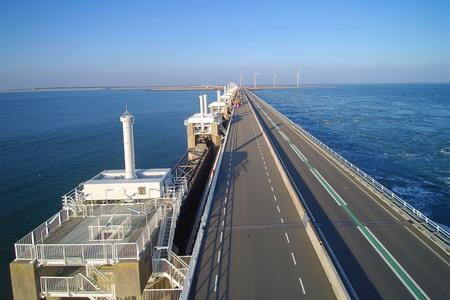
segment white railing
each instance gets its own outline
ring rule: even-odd
[[[78,204],[84,200],[84,195],[82,191],[83,187],[83,186],[80,185],[70,191],[64,195],[62,197],[62,203],[64,208],[72,209],[75,214],[76,212],[76,208]]]
[[[168,276],[177,287],[183,287],[186,278],[185,274],[176,267],[166,259],[162,258],[164,259],[159,259],[155,260],[154,264],[154,268],[153,272],[156,273],[162,274]]]
[[[95,267],[96,266],[87,265],[86,268],[86,273],[87,277],[92,278],[97,286],[103,291],[106,292],[113,293],[113,289],[114,289],[112,281],[112,278],[110,278]]]
[[[80,273],[74,276],[70,277],[62,277],[44,276],[40,278],[41,293],[44,297],[52,295],[67,296],[76,296],[77,294],[86,295],[96,295],[94,296],[103,295],[107,296],[112,294],[110,291],[102,291],[96,284],[82,274]]]
[[[450,232],[429,218],[419,210],[414,207],[366,173],[360,169],[341,155],[328,146],[297,124],[263,101],[262,99],[255,95],[262,103],[264,103],[279,117],[285,120],[296,130],[306,136],[316,144],[356,174],[360,178],[374,188],[388,199],[400,207],[410,215],[416,219],[426,224],[426,227],[432,231],[434,231],[443,236],[448,245],[450,242]]]
[[[64,264],[77,263],[85,264],[91,261],[101,263],[99,262],[112,263],[110,262],[126,259],[139,259],[140,252],[144,250],[146,244],[149,240],[151,235],[163,216],[167,212],[161,204],[157,209],[154,204],[148,205],[141,204],[142,212],[150,212],[154,209],[156,209],[142,232],[135,243],[113,243],[71,244],[48,244],[42,243],[43,239],[71,216],[70,210],[63,210],[54,215],[31,232],[15,243],[16,258],[19,260],[37,260],[42,263],[47,264]],[[141,211],[134,210],[130,213],[139,212]]]
[[[160,299],[169,300],[178,300],[180,297],[182,289],[178,288],[179,289],[145,289],[142,294],[141,297],[142,300],[162,300]]]
[[[152,199],[144,203],[128,203],[106,204],[86,204],[79,207],[82,212],[81,215],[84,217],[107,216],[125,214],[132,214],[132,215],[145,213],[149,213],[155,210],[160,206],[171,202],[171,200],[164,198],[159,198],[157,199]]]
[[[168,256],[168,261],[173,265],[180,271],[185,275],[186,275],[189,265],[174,253],[171,251],[169,251]]]
[[[209,215],[213,196],[219,173],[218,168],[220,168],[222,161],[224,150],[227,144],[229,133],[230,127],[233,119],[234,111],[233,109],[229,122],[227,130],[227,134],[217,156],[212,169],[209,179],[208,184],[206,188],[209,189],[208,196],[204,211],[202,215],[200,224],[196,240],[194,245],[188,270],[181,295],[180,294],[180,299],[188,299],[190,290],[194,277],[196,267],[201,246],[205,233],[206,225]]]
[[[130,231],[131,227],[131,215],[126,215],[125,219],[119,224],[105,225],[92,225],[88,226],[89,238],[90,241],[101,240],[120,240],[124,239],[126,234]],[[113,215],[116,217],[121,215]],[[98,224],[101,221],[98,219]]]
[[[134,243],[104,243],[82,244],[39,244],[35,245],[36,258],[40,263],[45,264],[63,265],[70,264],[74,265],[95,264],[103,264],[112,263],[120,260],[133,259],[139,259],[140,254],[145,248],[146,243],[149,241],[152,233],[157,226],[163,215],[163,211],[160,207],[152,216],[142,233]]]
[[[68,210],[64,209],[55,214],[33,230],[16,242],[15,245],[16,258],[20,260],[32,260],[36,258],[35,248],[34,245],[40,242],[63,223],[69,219],[72,213]]]

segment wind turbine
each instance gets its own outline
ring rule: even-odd
[[[274,72],[273,75],[273,86],[275,89],[276,85],[276,80],[278,77]]]
[[[240,83],[239,86],[242,87],[242,81],[244,78],[241,72],[240,75],[238,78]]]
[[[296,75],[296,87],[299,88],[300,80],[300,69],[298,72],[293,74],[295,77]]]
[[[253,69],[253,84],[255,89],[256,87],[256,76],[259,75],[260,75],[260,73],[256,73]]]

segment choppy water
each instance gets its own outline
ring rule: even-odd
[[[257,91],[258,95],[342,155],[436,221],[449,226],[450,222],[450,84],[429,84],[425,85],[401,84],[397,85],[341,85],[333,87]]]
[[[121,168],[123,164],[120,117],[126,103],[135,117],[136,167],[171,167],[185,151],[186,145],[185,129],[183,120],[198,109],[198,91],[169,92],[123,91],[89,91],[14,93],[0,93],[0,105],[2,113],[0,120],[0,169],[2,173],[0,184],[0,229],[2,241],[0,246],[0,294],[2,299],[10,299],[9,273],[8,262],[13,259],[13,243],[61,207],[60,196],[81,182],[88,179],[104,169]],[[331,88],[316,88],[295,90],[259,91],[256,93],[353,162],[439,222],[450,226],[450,85],[350,85]],[[213,99],[215,92],[207,94]]]

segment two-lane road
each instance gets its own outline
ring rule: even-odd
[[[330,284],[308,237],[303,224],[278,170],[247,101],[244,101],[242,107],[235,110],[213,200],[193,284],[190,295],[191,299],[330,299],[335,298]]]
[[[322,150],[283,116],[248,90],[243,90],[244,94],[254,105],[256,112],[279,156],[313,218],[314,223],[330,246],[344,280],[354,289],[355,295],[361,299],[374,299],[378,298],[389,299],[450,299],[450,256],[418,230],[394,209],[382,201],[373,191],[350,175],[347,171]]]

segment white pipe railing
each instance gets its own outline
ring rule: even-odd
[[[90,279],[86,277],[83,274],[79,273],[74,276],[70,277],[42,276],[40,279],[41,291],[42,296],[56,295],[67,296],[71,296],[79,294],[86,295],[93,295],[97,296],[102,295],[106,296],[111,295],[111,291],[103,291],[93,283]]]
[[[131,215],[127,215],[123,221],[119,224],[107,225],[92,225],[88,226],[89,238],[90,241],[101,240],[120,240],[124,239],[126,234],[131,230]]]
[[[184,284],[186,279],[186,275],[170,262],[167,259],[163,258],[161,259],[157,259],[155,260],[153,265],[154,267],[153,272],[156,273],[165,274],[172,280],[173,280],[178,287],[183,287]]]
[[[40,242],[52,232],[62,224],[70,218],[71,214],[69,210],[64,209],[55,214],[33,230],[27,234],[15,243],[15,250],[17,259],[28,260],[33,260],[36,258],[35,245]]]
[[[450,232],[429,218],[419,210],[414,207],[366,173],[328,146],[297,124],[292,121],[274,108],[263,101],[262,99],[255,95],[255,97],[269,108],[275,114],[280,118],[287,121],[295,130],[306,136],[317,145],[351,170],[362,180],[374,188],[388,199],[397,205],[414,218],[424,223],[426,228],[430,229],[430,231],[435,231],[445,239],[448,245],[450,242]]]
[[[101,264],[112,263],[120,260],[131,259],[139,259],[140,254],[145,248],[146,243],[150,240],[151,235],[157,226],[163,215],[163,209],[160,207],[153,215],[136,241],[132,243],[101,243],[79,244],[24,244],[16,244],[16,255],[17,259],[33,260],[35,259],[44,264],[64,265],[69,264],[85,264],[89,263],[96,264]]]
[[[141,297],[142,300],[159,300],[163,299],[170,300],[174,300],[179,299],[182,290],[181,288],[178,288],[174,289],[145,289],[142,294]]]
[[[209,217],[210,210],[213,196],[218,177],[219,171],[222,161],[224,150],[227,144],[229,133],[230,127],[233,119],[234,111],[233,109],[230,119],[228,123],[227,134],[217,156],[212,169],[208,183],[207,190],[208,188],[208,196],[204,211],[201,220],[196,240],[194,245],[188,270],[181,295],[180,294],[180,299],[188,299],[191,286],[193,281],[202,242],[205,234],[206,224]]]
[[[87,277],[92,278],[97,286],[103,291],[106,292],[113,293],[113,287],[112,278],[110,278],[103,273],[94,266],[90,265],[86,265],[86,273]]]

